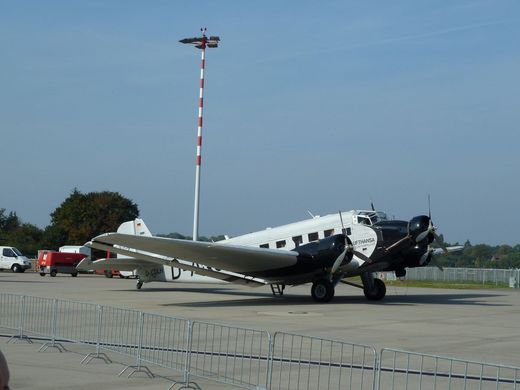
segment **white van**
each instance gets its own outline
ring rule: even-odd
[[[14,272],[23,272],[27,269],[31,268],[31,264],[30,260],[21,253],[17,248],[13,247],[0,246],[0,269],[11,270]]]

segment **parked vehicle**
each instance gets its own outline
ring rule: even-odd
[[[48,250],[39,250],[38,265],[39,271],[41,276],[44,276],[48,273],[51,277],[55,277],[59,273],[67,273],[74,277],[75,277],[79,274],[75,266],[88,255],[81,253],[75,253],[59,252]]]
[[[90,260],[92,255],[92,249],[85,246],[73,245],[66,245],[64,246],[59,247],[59,252],[72,253],[80,253],[86,255],[87,260]],[[94,273],[94,271],[91,271],[79,270],[79,273]]]
[[[18,249],[14,247],[0,246],[0,269],[11,270],[14,272],[25,272],[25,270],[31,268],[31,263],[29,259],[21,253]]]

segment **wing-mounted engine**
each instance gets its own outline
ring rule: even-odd
[[[321,240],[302,245],[294,249],[293,250],[303,257],[310,258],[316,262],[320,263],[323,268],[338,267],[343,263],[349,263],[353,258],[352,244],[349,238],[343,234],[338,234],[321,239]]]
[[[434,229],[432,222],[431,217],[425,215],[421,215],[413,218],[409,221],[408,226],[408,235],[415,244],[423,246],[426,245],[426,246],[432,243],[434,239]]]
[[[391,256],[387,270],[394,270],[401,276],[405,275],[405,267],[419,267],[428,265],[433,259],[434,248],[430,245],[435,241],[439,243],[438,237],[430,215],[420,215],[412,218],[407,224],[405,221],[390,221],[379,223],[377,227],[381,230],[386,244],[385,253]]]

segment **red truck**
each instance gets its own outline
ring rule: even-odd
[[[44,276],[48,273],[51,277],[55,277],[59,273],[67,273],[74,277],[75,277],[79,274],[75,266],[88,255],[81,253],[74,253],[60,252],[48,250],[40,250],[38,258],[38,268],[41,276]]]

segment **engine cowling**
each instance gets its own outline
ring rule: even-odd
[[[415,267],[420,267],[425,266],[429,264],[432,258],[432,254],[427,247],[421,246],[418,246],[411,248],[402,255],[404,260],[402,264],[403,268],[408,267],[412,268]]]
[[[324,268],[332,266],[338,257],[344,252],[346,245],[351,245],[350,239],[345,234],[339,234],[324,238],[318,241],[312,242],[298,247],[292,250],[305,257],[312,257],[312,259],[320,263]],[[347,251],[343,262],[351,262],[353,255],[352,251]]]
[[[431,224],[431,218],[425,215],[421,215],[413,218],[409,221],[408,226],[408,233],[412,240],[416,243],[423,245],[427,245],[434,241],[434,236],[432,232],[428,233],[426,237],[419,242],[417,242],[417,238],[423,233],[429,231]]]

